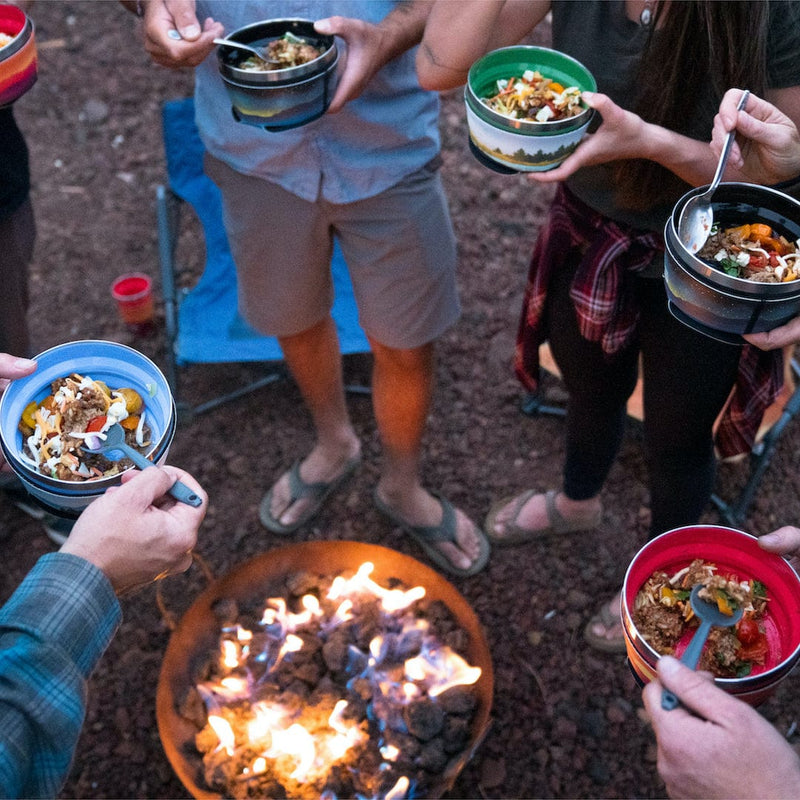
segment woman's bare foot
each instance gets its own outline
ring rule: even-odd
[[[620,612],[621,592],[619,592],[610,600],[603,604],[595,615],[591,619],[584,630],[584,636],[587,642],[594,648],[603,652],[616,653],[622,653],[626,651],[625,635]]]

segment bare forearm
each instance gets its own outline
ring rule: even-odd
[[[402,0],[395,7],[378,25],[383,35],[382,50],[385,57],[384,63],[388,63],[393,59],[415,46],[421,41],[427,20],[433,4],[433,0]]]
[[[644,123],[644,137],[645,147],[641,157],[657,162],[691,185],[696,186],[710,183],[717,165],[717,160],[708,145],[707,141],[696,140],[676,133],[660,126]]]
[[[648,152],[646,157],[658,162],[692,185],[701,185],[710,182],[717,165],[717,157],[705,141],[701,142],[671,132],[656,126],[645,126],[648,128],[647,143]],[[800,86],[770,91],[768,95],[771,102],[791,119],[796,125],[800,124]],[[749,179],[747,175],[740,174],[738,169],[729,166],[723,178],[727,180],[738,180]]]
[[[429,17],[417,58],[417,69],[421,84],[426,88],[440,90],[456,87],[465,83],[470,66],[481,56],[492,49],[517,43],[541,21],[549,10],[549,0],[466,0],[436,0]]]

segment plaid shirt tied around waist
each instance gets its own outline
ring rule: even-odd
[[[581,257],[570,290],[581,335],[589,341],[600,343],[604,353],[610,357],[628,345],[637,329],[640,312],[626,272],[640,272],[665,249],[660,233],[640,231],[610,220],[584,203],[560,183],[548,216],[533,251],[518,332],[515,356],[515,373],[527,390],[537,391],[539,379],[539,347],[548,338],[544,323],[544,311],[550,278],[577,251]],[[751,451],[764,412],[779,394],[783,383],[783,356],[781,350],[765,352],[746,343],[742,348],[736,383],[716,429],[716,447],[721,457],[728,457]]]

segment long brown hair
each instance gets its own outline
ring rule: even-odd
[[[639,66],[637,82],[638,90],[632,109],[644,120],[681,133],[687,133],[687,120],[691,120],[704,95],[699,88],[710,84],[716,105],[729,87],[747,88],[762,97],[767,86],[767,39],[769,15],[769,0],[673,0],[668,3],[660,3],[655,14],[652,31],[658,30],[655,36],[651,33]],[[619,202],[624,207],[642,210],[672,197],[686,187],[672,172],[654,162],[644,159],[621,161],[614,167]]]

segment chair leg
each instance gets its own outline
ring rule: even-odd
[[[800,385],[798,385],[784,407],[782,414],[761,440],[754,448],[750,458],[751,468],[750,476],[736,499],[729,503],[723,500],[717,495],[712,495],[711,499],[726,522],[736,527],[741,527],[745,525],[747,513],[770,462],[781,435],[786,427],[800,409]],[[800,364],[792,358],[791,369],[795,377],[800,376]]]
[[[156,188],[156,205],[159,255],[165,316],[165,355],[166,359],[165,376],[178,406],[179,388],[178,372],[175,355],[175,345],[177,337],[178,297],[175,282],[175,252],[179,222],[181,200],[170,190],[159,184]]]
[[[543,414],[557,416],[566,416],[566,409],[562,407],[549,405],[542,400],[539,393],[529,393],[524,395],[520,402],[520,408],[523,413],[529,416],[538,416]]]

